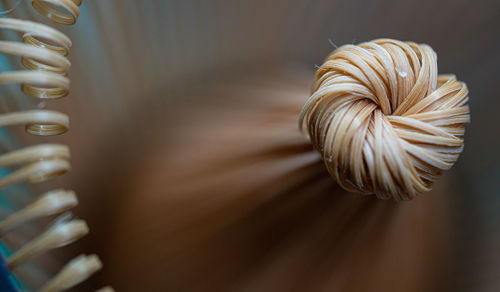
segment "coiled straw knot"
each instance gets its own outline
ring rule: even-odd
[[[465,84],[456,80],[454,75],[438,75],[437,55],[429,45],[386,39],[378,39],[357,45],[345,45],[332,52],[316,73],[312,94],[302,109],[299,124],[301,131],[306,131],[312,144],[322,155],[325,164],[332,177],[346,190],[376,195],[383,199],[408,200],[423,192],[429,191],[433,183],[443,171],[452,167],[463,149],[464,124],[470,121],[468,102],[468,90]]]

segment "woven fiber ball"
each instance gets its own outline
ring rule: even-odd
[[[434,181],[446,170],[453,166],[463,149],[464,123],[470,122],[467,86],[453,75],[438,75],[437,55],[429,45],[386,39],[378,39],[357,45],[344,45],[332,52],[316,73],[312,93],[300,113],[299,127],[309,138],[314,147],[319,151],[329,172],[339,185],[348,191],[375,194],[382,199],[409,200],[422,193],[430,190]]]

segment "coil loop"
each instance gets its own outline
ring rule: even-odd
[[[4,73],[0,74],[0,84],[11,83],[21,83],[21,90],[26,94],[34,98],[49,99],[56,99],[61,98],[67,95],[69,91],[69,81],[67,77],[67,73],[71,64],[66,57],[72,44],[70,39],[62,33],[46,25],[30,21],[8,18],[4,18],[0,20],[0,29],[7,29],[23,33],[23,43],[11,42],[2,42],[0,45],[0,53],[21,56],[21,62],[29,71],[21,71]]]
[[[75,24],[78,17],[80,13],[78,6],[80,6],[82,2],[81,0],[33,0],[32,3],[33,7],[41,14],[45,16],[53,21],[57,23],[68,25]],[[63,9],[69,13],[65,13],[61,12],[57,8]]]
[[[69,94],[68,71],[71,65],[67,57],[72,44],[70,39],[63,33],[47,25],[30,21],[11,18],[0,18],[0,29],[10,30],[22,34],[22,42],[8,41],[0,41],[0,53],[20,57],[23,65],[27,70],[4,72],[0,74],[0,84],[20,83],[22,92],[31,97],[41,99],[60,99]],[[0,167],[15,168],[10,174],[0,179],[0,189],[16,183],[25,182],[42,182],[63,174],[70,170],[69,158],[71,153],[66,145],[54,144],[41,144],[12,151],[0,156]],[[24,244],[6,260],[10,269],[14,269],[25,262],[42,253],[71,243],[86,235],[89,229],[83,220],[73,219],[63,214],[53,225],[40,235]],[[0,237],[11,231],[21,224],[37,218],[63,213],[77,205],[77,200],[73,191],[53,190],[34,200],[22,209],[10,215],[0,222]],[[47,110],[27,110],[23,111],[0,114],[0,126],[9,126],[24,125],[27,133],[39,136],[51,136],[65,133],[69,128],[69,117],[63,113]],[[89,277],[103,266],[98,258],[94,255],[77,257],[67,265],[40,289],[44,291],[59,291],[71,288]],[[81,0],[34,0],[31,5],[41,14],[57,23],[69,25],[75,23],[80,13]]]

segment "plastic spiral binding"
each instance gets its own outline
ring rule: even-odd
[[[0,41],[0,53],[21,57],[21,62],[27,70],[4,72],[0,73],[0,84],[19,83],[23,93],[36,99],[57,99],[65,97],[69,92],[69,80],[67,74],[71,64],[67,57],[72,43],[69,37],[57,30],[47,25],[31,21],[12,18],[0,18],[0,29],[18,32],[22,35],[22,42],[10,41]],[[47,230],[24,245],[4,260],[0,258],[0,291],[18,291],[10,279],[18,266],[49,250],[67,245],[86,235],[89,231],[85,221],[72,218],[71,214],[64,212],[76,206],[78,202],[74,192],[57,189],[45,193],[21,209],[0,221],[0,236],[4,236],[25,222],[63,213]],[[65,173],[70,169],[69,159],[70,155],[69,149],[66,145],[56,144],[41,144],[9,152],[0,156],[0,168],[16,168],[9,174],[0,179],[0,190],[15,183],[27,182],[31,183],[45,181]],[[0,126],[24,125],[27,133],[40,136],[51,136],[65,133],[69,127],[69,117],[63,113],[47,110],[28,110],[0,114]],[[102,264],[96,255],[85,255],[81,254],[72,260],[57,274],[40,288],[39,291],[59,291],[71,288],[85,280],[101,268]],[[59,24],[70,25],[75,23],[80,13],[81,0],[34,0],[31,5],[41,14]],[[112,289],[106,286],[107,291]]]

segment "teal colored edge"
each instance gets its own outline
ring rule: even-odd
[[[14,185],[1,190],[0,193],[0,205],[2,208],[6,208],[10,210],[15,210],[15,205],[7,199],[11,193],[19,194],[20,193],[25,193],[30,190],[28,190],[25,185],[21,184],[17,184],[19,185]],[[3,127],[0,127],[0,142],[5,148],[10,149],[14,149],[18,144],[14,137],[10,134],[8,130]],[[27,287],[20,282],[15,276],[15,275],[11,273],[6,277],[12,285],[19,291],[26,291]],[[0,243],[0,253],[3,258],[8,258],[13,252],[5,246],[1,241]],[[4,177],[12,172],[7,168],[0,168],[0,177]]]

